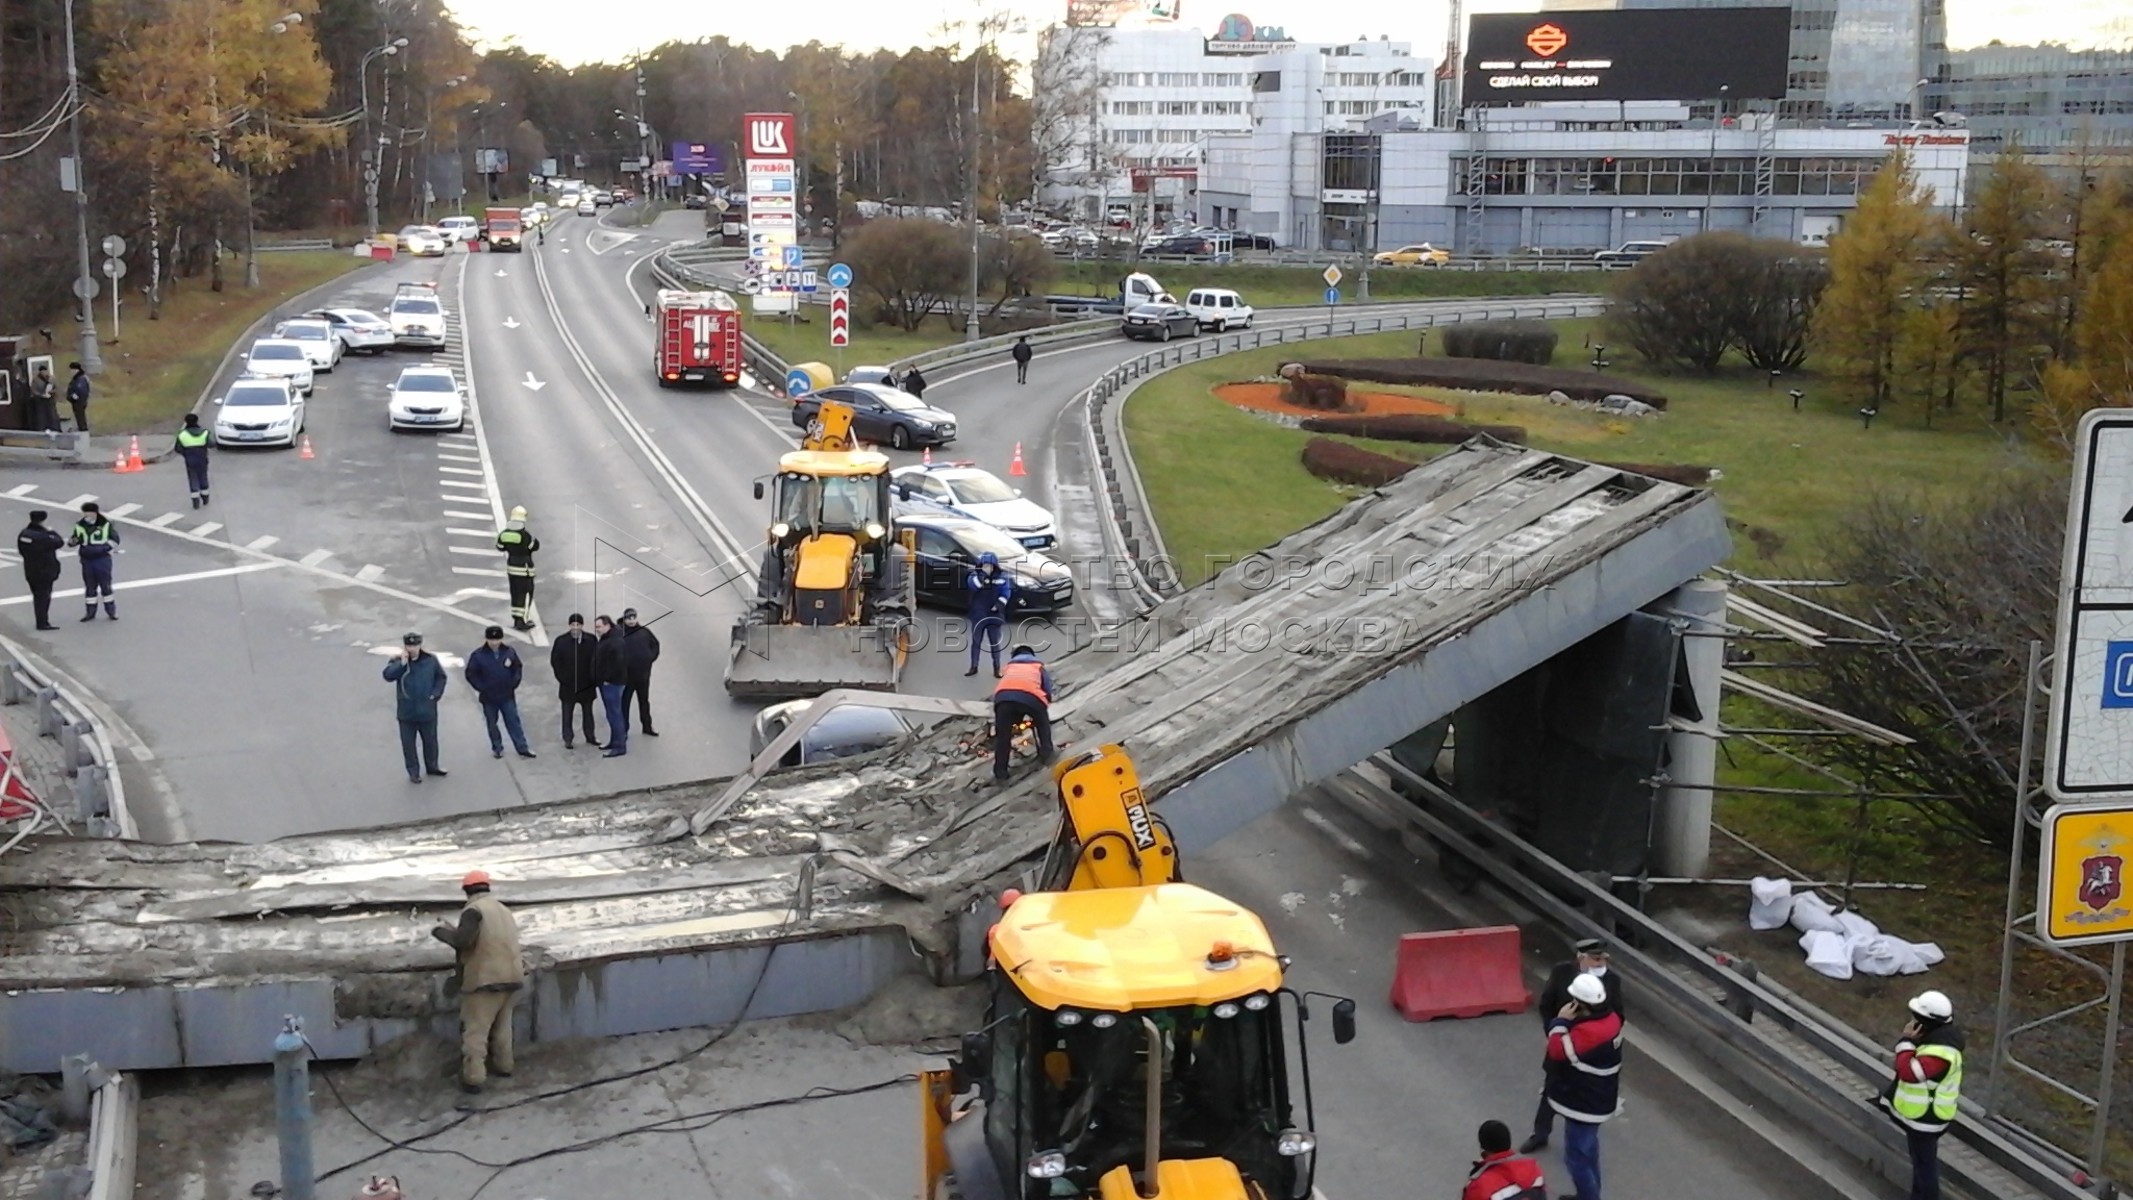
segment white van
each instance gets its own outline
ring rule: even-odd
[[[1211,288],[1197,288],[1189,292],[1184,305],[1197,320],[1203,330],[1225,331],[1231,328],[1250,328],[1254,317],[1254,310],[1234,290]]]

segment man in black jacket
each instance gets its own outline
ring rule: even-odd
[[[604,758],[626,755],[628,727],[626,702],[629,672],[623,632],[609,617],[602,615],[595,618],[594,628],[597,638],[593,659],[593,677],[602,700],[610,731]]]
[[[572,613],[568,621],[568,632],[556,639],[551,648],[551,667],[557,682],[561,713],[561,735],[566,749],[574,748],[573,716],[581,715],[585,741],[594,748],[601,748],[596,736],[593,707],[599,693],[594,664],[597,646],[596,639],[586,631],[582,614]]]
[[[1591,974],[1600,979],[1606,994],[1606,1009],[1626,1018],[1619,974],[1610,969],[1607,942],[1596,937],[1577,941],[1574,960],[1557,964],[1551,971],[1540,998],[1539,1013],[1545,1029],[1570,999],[1569,984],[1582,974]],[[1544,1096],[1536,1112],[1532,1135],[1520,1146],[1520,1153],[1531,1154],[1548,1145],[1553,1131],[1555,1112]]]
[[[42,509],[29,513],[29,523],[18,535],[18,551],[26,581],[31,591],[36,630],[51,631],[59,628],[48,619],[53,587],[62,572],[57,554],[66,546],[65,538],[44,524],[49,514]]]
[[[630,607],[621,615],[622,650],[627,667],[627,688],[622,701],[623,717],[625,724],[632,698],[637,705],[641,733],[650,737],[660,736],[653,727],[648,698],[651,671],[660,653],[660,641],[649,628],[639,623],[637,611]]]

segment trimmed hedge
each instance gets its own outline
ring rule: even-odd
[[[1352,412],[1355,408],[1347,394],[1347,381],[1339,377],[1285,369],[1282,375],[1285,401],[1293,405],[1318,411],[1333,413]]]
[[[1433,444],[1461,444],[1476,436],[1487,436],[1507,443],[1524,444],[1527,431],[1522,427],[1507,425],[1469,424],[1423,414],[1381,414],[1305,418],[1300,424],[1308,432],[1340,434],[1365,438]]]
[[[1604,463],[1600,465],[1643,476],[1691,487],[1703,487],[1709,483],[1715,468],[1704,466],[1668,464]]]
[[[1316,361],[1298,364],[1303,371],[1348,379],[1412,386],[1431,386],[1543,396],[1559,390],[1574,400],[1597,401],[1614,394],[1626,395],[1663,411],[1668,403],[1665,395],[1630,379],[1597,372],[1480,359],[1447,357]]]
[[[1315,438],[1307,442],[1301,453],[1302,464],[1309,473],[1324,480],[1353,486],[1373,488],[1384,486],[1418,464],[1325,438]]]
[[[1442,329],[1442,339],[1446,354],[1451,357],[1517,362],[1543,366],[1552,362],[1558,342],[1558,331],[1551,325],[1540,321],[1522,320],[1504,320],[1453,324]]]

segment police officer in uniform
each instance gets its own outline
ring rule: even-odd
[[[208,449],[210,439],[207,431],[201,428],[198,415],[194,413],[186,413],[184,426],[175,436],[174,451],[184,460],[192,508],[197,509],[209,504]]]
[[[1913,1166],[1910,1200],[1939,1200],[1938,1140],[1957,1115],[1965,1044],[1964,1032],[1953,1022],[1950,998],[1935,989],[1914,997],[1908,1005],[1911,1018],[1895,1047],[1893,1080],[1880,1097],[1883,1105],[1905,1132]]]
[[[97,503],[89,502],[82,505],[81,514],[67,543],[78,548],[83,581],[86,610],[83,622],[95,620],[97,598],[101,593],[108,618],[116,621],[116,607],[113,595],[113,566],[111,555],[121,540],[115,524],[103,516]]]
[[[1015,726],[1021,719],[1028,718],[1033,726],[1041,760],[1048,765],[1055,758],[1048,707],[1054,688],[1052,676],[1028,645],[1016,645],[993,693],[994,779],[1003,782],[1008,778]]]
[[[525,632],[534,628],[531,617],[535,587],[534,553],[540,549],[540,542],[526,527],[526,509],[522,506],[511,509],[509,523],[496,537],[496,548],[506,554],[506,570],[514,629]]]
[[[29,522],[18,535],[18,554],[21,559],[25,579],[31,591],[36,628],[41,631],[52,631],[59,628],[50,622],[49,612],[53,586],[62,572],[57,555],[66,545],[65,538],[44,525],[49,515],[45,510],[34,510],[29,515]]]

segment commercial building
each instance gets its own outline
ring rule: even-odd
[[[2133,52],[2073,49],[2056,45],[2003,46],[1998,44],[1947,53],[1945,67],[1926,89],[1928,111],[1960,113],[1980,154],[1995,154],[2014,144],[2048,159],[2091,157],[2123,158],[2133,154]]]
[[[1416,129],[1430,123],[1434,62],[1413,56],[1411,45],[1382,38],[1342,44],[1299,44],[1282,31],[1233,13],[1210,33],[1173,27],[1099,28],[1080,25],[1049,29],[1040,43],[1038,77],[1071,88],[1078,82],[1087,94],[1049,100],[1088,109],[1072,135],[1052,148],[1045,201],[1094,215],[1140,197],[1143,217],[1187,211],[1205,148],[1214,138],[1251,133],[1257,112],[1269,106],[1312,113],[1337,125],[1395,112]]]

